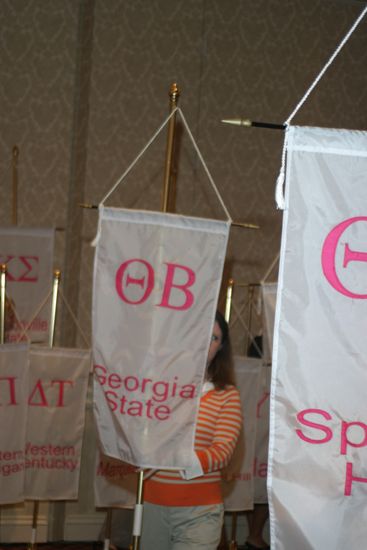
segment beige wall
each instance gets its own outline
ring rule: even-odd
[[[179,0],[174,3],[168,0],[9,0],[1,3],[1,88],[0,170],[2,187],[1,218],[4,224],[11,223],[10,167],[12,146],[16,143],[20,150],[19,225],[58,226],[55,266],[62,268],[64,292],[75,310],[84,330],[90,335],[91,282],[93,251],[88,245],[96,230],[97,213],[81,209],[76,205],[83,200],[97,204],[159,126],[168,112],[168,91],[172,82],[177,81],[182,92],[179,103],[216,183],[234,220],[258,223],[262,228],[257,231],[232,228],[225,277],[233,276],[238,282],[259,282],[279,249],[281,217],[274,204],[274,186],[280,162],[282,131],[230,127],[221,123],[221,118],[246,117],[261,121],[284,122],[363,8],[365,3],[355,0],[229,0]],[[359,27],[293,121],[297,124],[367,129],[366,97],[367,19]],[[193,149],[179,125],[179,160],[177,170],[176,211],[194,215],[221,217],[222,213]],[[121,188],[112,197],[108,204],[159,209],[163,173],[165,138],[164,132]],[[58,316],[60,339],[67,344],[80,343],[68,314]],[[244,293],[238,289],[234,299],[245,301]]]

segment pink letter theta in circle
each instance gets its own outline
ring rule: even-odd
[[[325,239],[322,251],[322,255],[321,259],[323,272],[326,278],[333,288],[342,294],[350,298],[367,299],[367,294],[357,294],[344,287],[337,274],[335,265],[336,261],[336,251],[340,239],[345,230],[354,223],[362,221],[367,222],[367,217],[363,216],[358,217],[350,218],[342,222],[332,229]],[[348,264],[352,261],[367,262],[367,252],[352,251],[347,242],[344,248],[343,268],[347,268]]]
[[[195,274],[189,267],[177,264],[167,263],[167,270],[161,303],[157,306],[178,310],[186,310],[190,308],[194,301],[194,297],[192,293],[188,288],[194,284],[195,280]],[[172,288],[178,289],[184,296],[185,299],[182,305],[175,305],[170,303],[170,299]],[[179,270],[186,273],[186,282],[183,284],[174,284],[174,279],[175,273]]]
[[[361,477],[353,476],[353,465],[351,462],[347,462],[346,467],[346,475],[345,482],[344,495],[346,496],[350,496],[352,491],[352,485],[353,481],[364,483],[367,483],[367,478],[365,477]]]
[[[301,430],[297,429],[296,432],[299,438],[306,442],[313,444],[322,444],[327,442],[331,440],[333,435],[332,430],[324,425],[313,422],[305,418],[306,414],[316,414],[321,416],[327,420],[331,420],[332,418],[328,412],[321,409],[305,409],[297,414],[297,420],[303,425],[320,431],[324,433],[325,437],[318,439],[314,439],[306,436]]]
[[[116,290],[120,298],[126,303],[134,305],[138,305],[146,301],[153,289],[154,285],[154,271],[150,263],[142,259],[131,259],[121,264],[116,273],[115,282]],[[128,267],[133,265],[137,264],[145,270],[145,274],[141,277],[135,277],[127,271]],[[142,295],[136,300],[129,299],[126,295],[126,293],[131,286],[140,288],[142,291]],[[124,276],[126,271],[126,278]]]

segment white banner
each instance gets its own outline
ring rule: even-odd
[[[27,333],[31,341],[39,343],[47,342],[48,336],[51,299],[50,299],[34,318],[34,316],[52,288],[54,229],[4,227],[0,229],[0,263],[7,265],[7,273],[6,282],[7,294],[12,301],[21,326],[14,320],[6,335],[6,341],[15,342],[20,338],[25,328],[32,322]]]
[[[367,499],[367,431],[366,404],[367,370],[366,306],[367,292],[367,132],[295,127],[289,130],[286,195],[274,340],[269,465],[269,500],[271,512],[271,550],[322,550],[326,548],[358,550],[366,546]]]
[[[131,211],[108,208],[100,211],[99,234],[95,263],[93,301],[93,330],[95,373],[95,414],[101,446],[106,455],[142,467],[165,468],[187,468],[191,464],[196,416],[214,319],[227,243],[229,223],[150,212]]]
[[[96,466],[94,483],[95,507],[115,507],[134,508],[137,499],[138,475],[134,466],[122,462],[116,459],[104,455],[97,448],[96,457]]]
[[[0,346],[0,469],[0,504],[9,504],[24,501],[24,475],[25,471],[24,454],[26,431],[28,390],[28,377],[29,363],[28,346],[24,344],[8,344]]]
[[[30,351],[30,367],[27,430],[25,450],[25,464],[26,468],[25,493],[27,499],[40,500],[54,500],[77,499],[78,490],[82,443],[85,419],[85,410],[88,381],[91,364],[90,350],[32,347]]]
[[[248,510],[253,508],[254,493],[254,476],[253,466],[255,455],[256,428],[257,422],[256,416],[257,410],[257,405],[262,369],[262,363],[260,359],[236,356],[235,359],[235,373],[237,386],[241,397],[242,413],[244,420],[242,427],[240,436],[231,461],[224,473],[225,479],[222,484],[222,488],[225,508],[226,511],[239,511]]]
[[[87,386],[91,363],[91,351],[37,347],[30,348],[25,344],[7,344],[0,347],[0,504],[16,503],[27,499],[38,500],[60,500],[77,498],[82,440],[84,425]]]

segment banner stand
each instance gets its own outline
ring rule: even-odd
[[[59,270],[55,270],[54,273],[53,283],[52,298],[52,305],[50,323],[49,340],[48,344],[51,349],[54,345],[55,327],[57,310],[58,294],[59,284],[61,276],[61,272]],[[37,536],[38,519],[39,505],[39,501],[35,501],[33,507],[33,516],[31,536],[30,544],[27,546],[28,550],[37,550],[37,544],[36,540]]]
[[[5,340],[5,313],[6,291],[6,278],[7,268],[6,264],[1,264],[0,271],[0,329],[0,344],[4,344]]]

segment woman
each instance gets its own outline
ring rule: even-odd
[[[223,518],[223,501],[221,493],[221,471],[228,463],[233,453],[241,427],[241,410],[239,392],[234,386],[228,326],[222,315],[217,311],[208,356],[208,363],[206,377],[201,398],[195,436],[195,463],[190,471],[181,472],[173,471],[158,471],[145,482],[143,529],[140,550],[216,550],[220,541]]]

